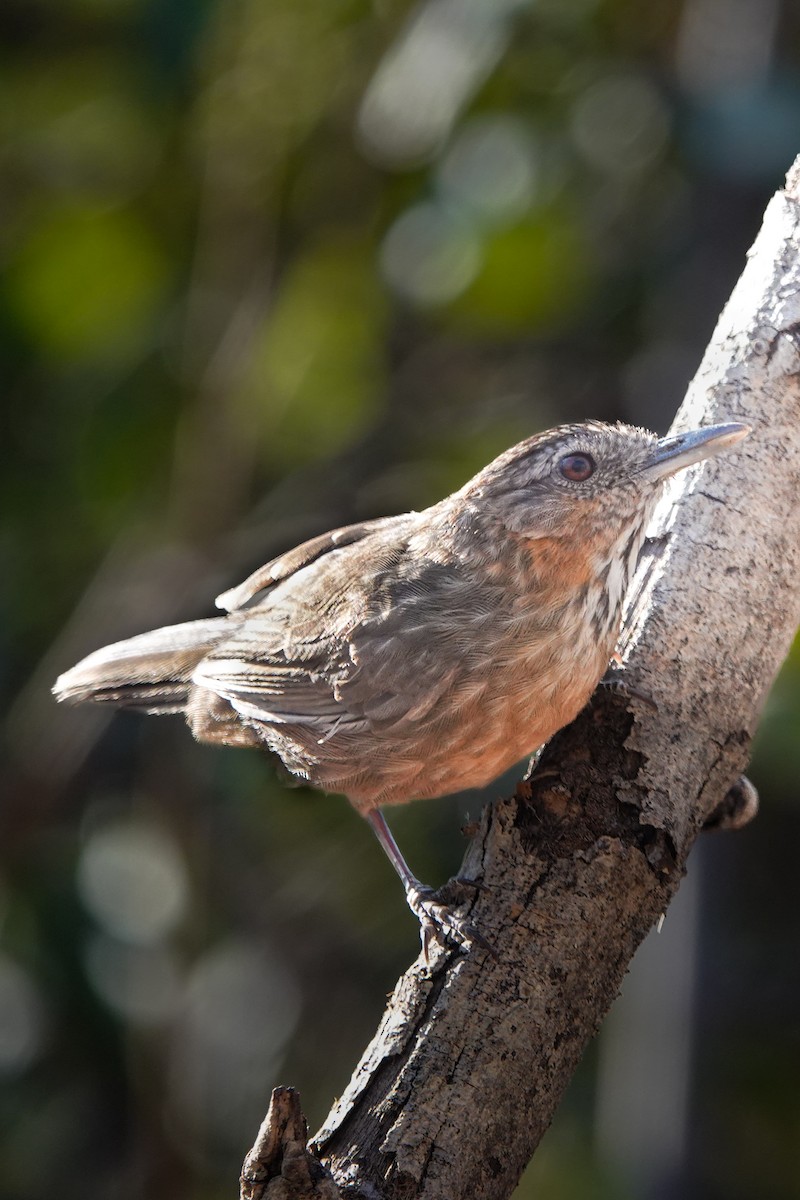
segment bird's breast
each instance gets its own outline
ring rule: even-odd
[[[365,629],[350,647],[355,670],[342,679],[336,699],[360,715],[361,727],[337,722],[327,736],[303,747],[309,777],[320,786],[343,791],[362,809],[484,786],[547,741],[583,709],[607,665],[616,641],[632,549],[618,567],[584,544],[571,550],[553,539],[537,539],[502,555],[488,556],[463,577],[454,569],[440,569],[434,586],[408,591],[371,632]]]

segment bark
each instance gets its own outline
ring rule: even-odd
[[[673,425],[674,431],[730,420],[749,422],[754,432],[739,448],[684,477],[676,502],[662,507],[660,522],[666,533],[639,580],[623,644],[625,692],[601,689],[585,712],[549,744],[533,778],[485,811],[461,872],[484,885],[469,901],[471,921],[496,947],[498,958],[481,951],[438,950],[429,966],[418,960],[398,983],[376,1035],[312,1146],[344,1197],[372,1200],[497,1200],[509,1196],[542,1135],[587,1044],[615,997],[633,952],[665,910],[681,879],[690,847],[706,822],[736,827],[753,811],[752,788],[731,789],[744,768],[762,704],[800,622],[800,158],[782,191],[773,198],[744,271]]]
[[[242,1200],[336,1200],[340,1193],[329,1174],[306,1148],[308,1131],[297,1092],[293,1088],[280,1087],[273,1090],[270,1106],[253,1147],[245,1159],[240,1179],[240,1193]]]

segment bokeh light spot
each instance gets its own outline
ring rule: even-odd
[[[172,1102],[183,1126],[225,1143],[240,1145],[242,1128],[259,1120],[263,1113],[265,1080],[273,1076],[299,1015],[299,992],[295,981],[285,965],[258,943],[232,938],[212,948],[196,963],[186,986],[181,1021],[174,1040],[171,1080]]]
[[[530,208],[535,195],[537,170],[534,141],[529,130],[523,122],[509,115],[496,114],[473,118],[459,133],[443,159],[437,173],[439,187],[449,200],[462,206],[487,223],[505,223],[519,218]]]
[[[405,167],[429,159],[443,143],[461,109],[498,60],[508,40],[507,13],[519,5],[512,0],[430,0],[414,12],[404,32],[386,54],[367,89],[357,119],[361,144],[368,156],[388,166]]]
[[[0,1074],[15,1075],[26,1069],[36,1058],[42,1049],[46,1023],[44,1007],[38,989],[28,973],[8,956],[0,954]]]
[[[661,157],[669,136],[669,116],[663,99],[651,82],[642,76],[630,74],[614,74],[598,80],[584,90],[574,104],[570,131],[577,147],[591,165],[611,173],[636,174]]]
[[[148,1026],[161,1024],[172,1016],[179,1002],[181,993],[181,979],[175,957],[163,946],[140,946],[122,942],[104,935],[96,935],[88,944],[85,955],[87,973],[96,991],[109,1006],[133,1024]]]
[[[381,248],[380,260],[384,278],[399,295],[421,306],[436,306],[446,303],[462,293],[475,276],[480,266],[481,256],[480,243],[472,226],[452,209],[426,202],[406,210],[388,230]]]
[[[188,883],[183,861],[174,843],[160,830],[153,826],[126,822],[107,826],[92,834],[83,851],[78,864],[78,887],[82,900],[97,922],[118,939],[143,945],[156,942],[170,934],[184,915],[188,899]]]

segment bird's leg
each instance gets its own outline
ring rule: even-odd
[[[408,905],[419,920],[423,954],[424,960],[428,962],[428,951],[431,940],[442,940],[443,935],[451,934],[461,945],[474,943],[494,953],[492,947],[461,917],[451,908],[440,900],[436,891],[420,882],[410,870],[393,836],[381,811],[377,808],[369,811],[366,816],[383,849],[403,883]]]

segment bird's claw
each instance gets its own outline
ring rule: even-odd
[[[452,907],[441,899],[440,892],[421,884],[408,887],[406,894],[409,906],[419,920],[423,958],[426,964],[430,961],[429,950],[432,943],[437,942],[443,944],[448,938],[465,947],[475,945],[497,958],[497,951],[481,934]],[[482,885],[476,885],[470,880],[457,880],[452,882],[478,887],[483,890]]]
[[[628,699],[635,699],[655,713],[658,713],[658,706],[655,700],[647,693],[640,689],[632,687],[622,675],[615,672],[621,671],[619,667],[611,667],[599,682],[598,686],[604,690]]]
[[[487,885],[476,880],[461,876],[455,876],[451,882],[462,888],[471,889],[475,892],[487,894],[493,890]]]

